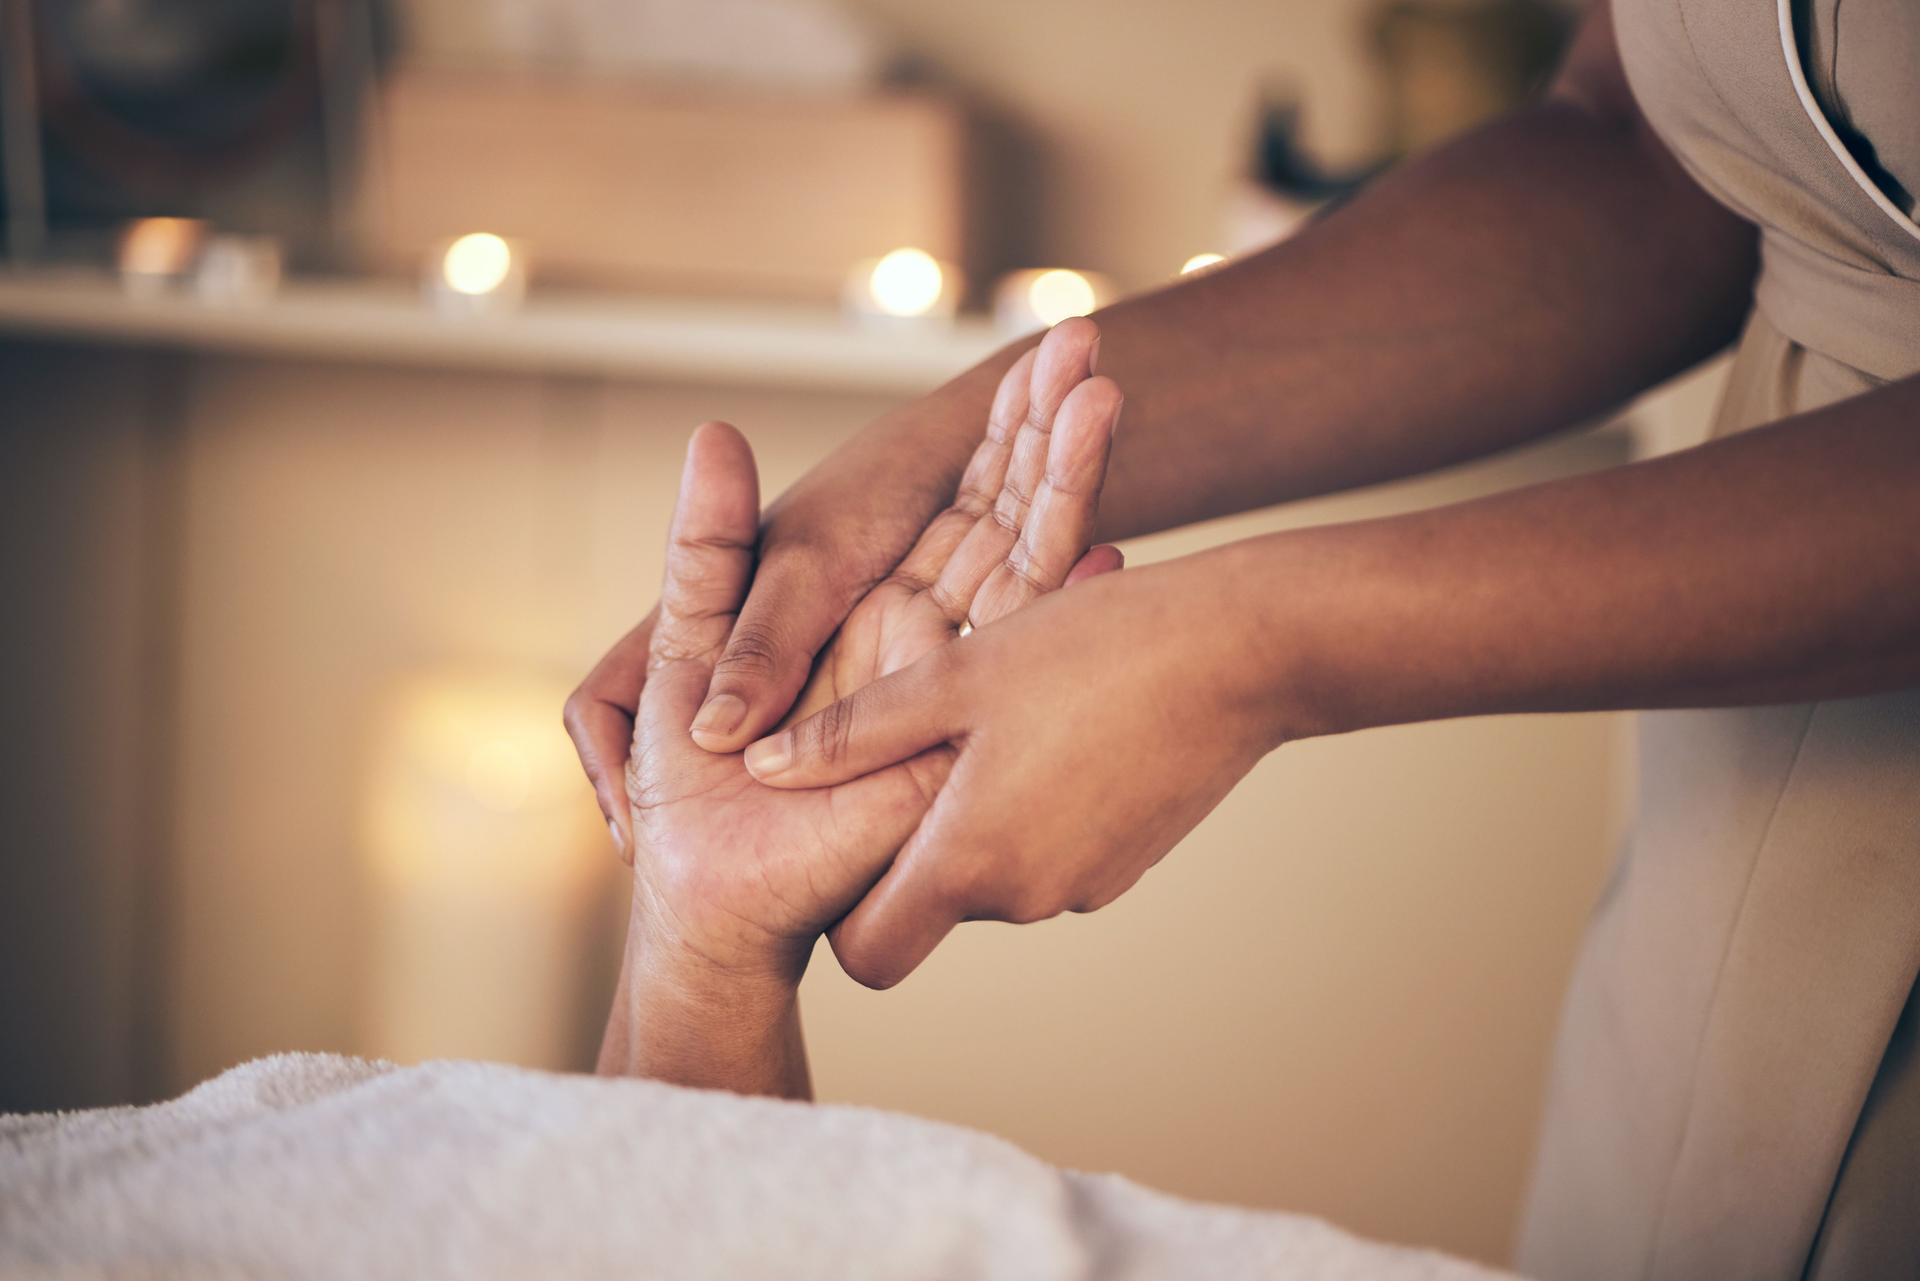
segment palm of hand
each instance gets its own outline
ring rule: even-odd
[[[739,754],[712,754],[697,746],[688,732],[747,586],[758,514],[750,451],[731,429],[709,427],[695,436],[675,517],[667,576],[627,771],[635,856],[635,911],[650,938],[672,944],[720,970],[798,978],[816,937],[857,902],[912,832],[946,777],[952,754],[943,748],[837,787],[804,792],[769,789],[749,776]],[[989,428],[952,506],[934,521],[897,572],[864,597],[820,659],[789,720],[808,714],[952,641],[963,619],[981,625],[1064,583],[1086,548],[1119,399],[1110,382],[1089,377],[1092,325],[1060,328],[1007,375]],[[1115,553],[1079,572],[1118,566]]]
[[[895,575],[875,586],[857,605],[817,661],[811,676],[782,725],[794,723],[841,699],[862,686],[902,668],[958,635],[958,626],[934,601],[926,589]]]
[[[707,753],[685,731],[705,692],[711,668],[696,660],[675,660],[651,672],[642,700],[628,777],[635,839],[635,911],[648,913],[650,927],[719,970],[798,976],[813,938],[847,909],[849,899],[876,878],[945,778],[945,760],[916,760],[841,788],[782,793],[759,784],[746,772],[740,756]]]

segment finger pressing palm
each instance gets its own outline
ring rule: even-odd
[[[970,460],[951,504],[929,525],[907,557],[853,609],[839,633],[823,652],[785,724],[809,715],[873,680],[900,669],[957,635],[962,626],[980,627],[1076,577],[1120,567],[1119,553],[1109,546],[1088,550],[1120,396],[1112,381],[1092,376],[1098,332],[1092,321],[1074,318],[1057,326],[1002,377],[982,440]]]
[[[674,946],[726,971],[797,979],[816,936],[855,903],[913,831],[946,775],[951,758],[944,748],[837,787],[803,792],[768,789],[748,775],[740,755],[708,753],[688,733],[750,581],[759,505],[751,450],[731,426],[708,423],[692,440],[668,547],[667,569],[626,778],[632,814],[636,925],[654,945]],[[1090,376],[1093,324],[1083,321],[1056,329],[1003,383],[989,428],[950,509],[935,521],[897,572],[857,607],[821,662],[796,714],[810,712],[952,640],[963,622],[982,627],[1078,574],[1119,567],[1111,548],[1085,556],[1120,400],[1112,381]]]

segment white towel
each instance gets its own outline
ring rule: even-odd
[[[1498,1274],[1434,1254],[1364,1243],[1315,1219],[1186,1203],[1119,1179],[1059,1171],[1002,1141],[962,1129],[868,1109],[802,1105],[632,1081],[556,1075],[480,1063],[440,1062],[409,1068],[330,1056],[284,1055],[243,1065],[164,1105],[0,1118],[0,1276],[29,1277],[571,1278],[1008,1279],[1171,1277],[1487,1281]]]

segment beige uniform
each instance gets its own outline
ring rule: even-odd
[[[1789,706],[1644,714],[1641,727],[1641,811],[1627,849],[1596,911],[1567,1000],[1537,1167],[1519,1244],[1518,1266],[1542,1279],[1920,1278],[1920,1006],[1909,1005],[1920,968],[1920,689],[1876,697]],[[1705,188],[1762,229],[1763,274],[1713,433],[1727,434],[1831,403],[1920,372],[1920,234],[1911,200],[1920,179],[1920,0],[1613,0],[1621,53],[1637,100],[1658,134]]]

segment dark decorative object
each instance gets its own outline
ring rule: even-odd
[[[297,248],[323,253],[337,230],[342,188],[353,170],[351,147],[362,92],[369,80],[379,18],[370,0],[0,0],[8,6],[8,75],[32,78],[31,95],[9,94],[10,116],[30,109],[47,225],[53,235],[101,230],[133,217],[160,214],[205,217],[220,226],[276,235]],[[7,133],[9,141],[24,138],[16,118]]]
[[[1263,105],[1252,176],[1257,187],[1269,195],[1268,229],[1291,228],[1333,207],[1398,160],[1473,127],[1528,100],[1558,64],[1575,27],[1573,11],[1547,0],[1388,0],[1375,11],[1367,27],[1381,86],[1382,137],[1376,161],[1334,171],[1319,164],[1301,144],[1301,106],[1291,94],[1271,95]]]

